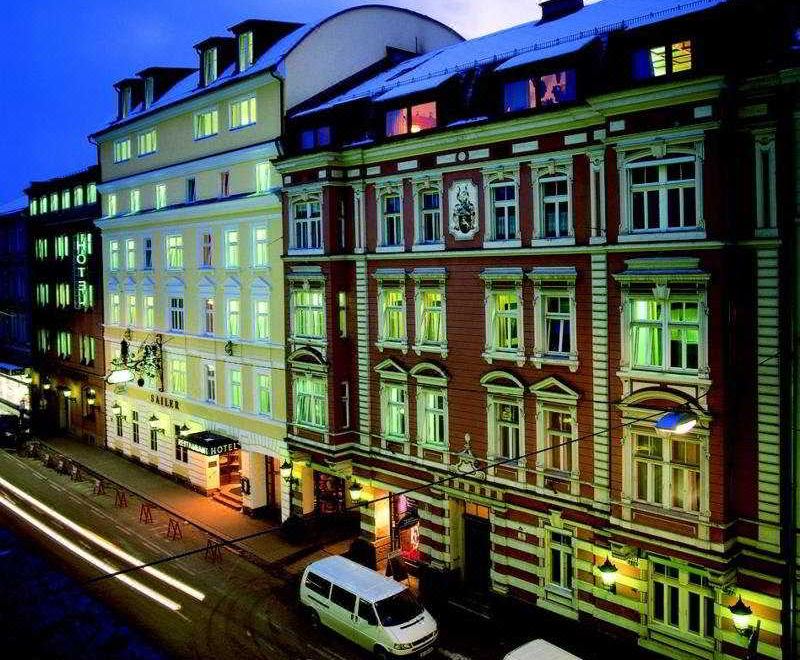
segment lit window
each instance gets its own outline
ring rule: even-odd
[[[635,50],[633,57],[633,71],[634,79],[641,80],[667,76],[671,74],[689,71],[693,69],[693,44],[689,39],[665,45],[661,45]]]
[[[216,381],[216,367],[212,364],[205,364],[205,399],[209,402],[216,402],[217,398],[216,389],[217,388]]]
[[[341,290],[337,295],[338,324],[340,337],[347,337],[347,293]]]
[[[403,243],[403,223],[401,198],[399,194],[386,195],[382,198],[381,215],[381,245],[386,247],[395,246],[401,246]]]
[[[183,237],[180,235],[167,236],[166,242],[167,248],[167,269],[174,270],[182,269],[184,265],[183,258]]]
[[[504,89],[504,106],[505,112],[513,112],[536,108],[536,79],[529,79],[521,80],[506,83]]]
[[[141,195],[139,189],[134,189],[130,191],[130,204],[129,211],[131,214],[140,212],[141,208]]]
[[[407,400],[407,392],[405,384],[395,383],[384,381],[381,385],[381,392],[383,405],[382,410],[382,435],[386,438],[393,441],[406,441],[408,437],[407,421],[408,417]]]
[[[663,627],[703,638],[713,639],[715,627],[715,602],[714,591],[710,588],[707,575],[669,564],[652,560],[650,574],[653,581],[649,597],[650,624],[653,628]]]
[[[86,335],[81,335],[81,362],[88,365],[92,364],[94,362],[96,355],[96,341],[94,337]]]
[[[266,226],[258,226],[254,228],[253,234],[254,238],[253,265],[255,267],[266,267],[269,262],[268,247],[268,235]]]
[[[140,432],[139,415],[138,411],[133,410],[131,411],[132,431],[132,439],[134,444],[139,444],[140,440]]]
[[[293,211],[292,215],[293,227],[292,237],[293,241],[293,248],[297,250],[320,249],[322,245],[321,240],[321,210],[319,201],[303,201],[294,203],[292,207]]]
[[[172,297],[170,300],[170,330],[174,332],[184,332],[184,299],[179,297]]]
[[[120,296],[118,293],[112,293],[110,296],[109,323],[117,326],[120,322],[121,315],[120,314],[121,309]]]
[[[491,296],[492,332],[492,350],[500,352],[509,352],[516,353],[519,345],[519,300],[515,291],[494,291]]]
[[[170,362],[169,381],[170,387],[170,391],[175,394],[185,395],[187,390],[187,373],[185,360],[174,358]]]
[[[68,189],[62,191],[61,196],[61,208],[65,210],[70,208],[72,206],[71,199],[71,191]]]
[[[115,163],[123,162],[129,160],[131,156],[131,139],[128,137],[113,142],[113,159]]]
[[[380,349],[386,345],[398,344],[405,345],[406,339],[406,324],[405,291],[401,283],[380,281],[379,285],[378,296],[379,315],[378,320],[378,341]]]
[[[71,352],[71,334],[67,331],[59,331],[57,335],[57,353],[61,359],[69,359]]]
[[[42,213],[47,213],[48,211],[48,200],[47,196],[41,196],[39,199],[39,212]]]
[[[209,268],[213,267],[213,236],[210,231],[201,233],[201,267],[205,268]]]
[[[258,340],[267,340],[270,336],[270,329],[269,325],[270,321],[269,312],[269,302],[266,300],[257,300],[255,303],[255,338]]]
[[[40,283],[36,285],[36,294],[35,294],[37,305],[41,307],[45,306],[49,304],[49,285],[46,283]]]
[[[136,239],[126,239],[126,269],[130,271],[136,269]]]
[[[106,196],[107,212],[107,216],[111,217],[117,215],[117,195],[112,193]]]
[[[310,374],[293,374],[294,424],[320,429],[324,429],[327,425],[327,384],[324,377]]]
[[[127,327],[135,327],[137,320],[137,299],[136,295],[127,295]]]
[[[201,139],[218,134],[219,125],[218,114],[218,109],[214,108],[196,113],[194,117],[194,139]]]
[[[69,237],[66,235],[58,235],[55,240],[55,255],[57,259],[64,259],[69,257],[70,252],[70,248]]]
[[[120,264],[120,246],[118,240],[109,240],[109,268],[111,271],[115,271],[119,270]]]
[[[291,319],[292,323],[292,333],[294,337],[299,338],[325,339],[324,310],[324,298],[322,290],[293,288],[291,293],[292,311]]]
[[[58,193],[50,193],[50,211],[54,212],[59,210],[59,197]]]
[[[255,173],[256,181],[255,192],[261,194],[268,192],[271,187],[271,171],[269,162],[264,162],[262,163],[257,163],[255,167]]]
[[[215,313],[215,303],[214,298],[206,298],[203,302],[204,334],[213,335],[215,325],[214,321]]]
[[[386,116],[386,136],[391,136],[400,135],[408,133],[408,110],[404,108],[400,109],[387,111]]]
[[[155,312],[154,296],[150,295],[143,296],[144,314],[144,322],[143,327],[146,329],[154,329],[154,310]]]
[[[227,336],[236,337],[240,336],[241,331],[240,316],[240,299],[229,299],[227,302]]]
[[[418,442],[443,448],[447,443],[446,429],[447,425],[447,399],[446,390],[437,388],[418,387]]]
[[[272,383],[271,374],[263,374],[257,374],[257,406],[258,414],[269,416],[272,414]]]
[[[35,256],[37,260],[45,260],[48,256],[48,238],[38,238],[35,242]]]
[[[570,202],[568,176],[563,174],[554,174],[556,175],[538,178],[538,187],[540,204],[539,215],[540,225],[537,229],[537,234],[543,238],[565,238],[572,235],[571,206]]]
[[[44,328],[40,328],[37,332],[37,345],[39,352],[45,353],[51,350],[51,335],[49,330]]]
[[[437,124],[437,107],[435,101],[417,105],[411,107],[411,123],[410,132],[415,133],[436,128]]]
[[[534,353],[531,361],[539,368],[544,364],[563,364],[570,367],[573,371],[577,369],[577,349],[574,338],[576,318],[575,291],[576,269],[569,267],[534,268],[529,276],[534,282]]]
[[[155,186],[154,205],[155,209],[158,210],[165,208],[167,204],[167,189],[166,184],[158,184]]]
[[[234,129],[254,124],[256,123],[256,97],[252,96],[245,99],[241,99],[230,103],[229,110],[229,118],[230,128]]]
[[[638,432],[633,435],[633,493],[636,500],[649,504],[690,513],[698,513],[700,509],[701,495],[701,442],[688,438],[667,438]]]
[[[38,200],[36,199],[30,199],[29,202],[29,215],[34,216],[38,214]]]
[[[421,289],[418,298],[419,309],[417,314],[418,318],[417,339],[416,346],[425,348],[440,347],[446,343],[446,330],[444,320],[443,304],[444,296],[442,289],[427,289]]]
[[[635,368],[685,372],[697,372],[699,365],[700,337],[700,302],[696,296],[692,299],[684,300],[671,298],[667,302],[650,298],[633,298],[631,302],[630,337],[631,364]]]
[[[218,75],[217,50],[216,48],[209,48],[203,52],[203,62],[204,84],[208,85],[212,83],[216,80]]]
[[[87,185],[87,203],[92,204],[96,203],[96,183],[91,183]]]
[[[236,409],[241,409],[242,405],[242,392],[241,371],[237,369],[231,369],[228,371],[229,381],[230,407]]]
[[[539,79],[539,102],[542,107],[552,106],[576,100],[576,92],[575,71],[571,69],[541,76]]]
[[[239,35],[238,39],[239,67],[240,72],[244,71],[252,66],[254,57],[253,40],[253,32],[246,32]]]
[[[82,206],[84,203],[84,190],[82,186],[76,186],[73,190],[73,194],[74,206]]]
[[[141,156],[151,154],[157,151],[157,130],[154,128],[145,132],[138,134],[137,138],[138,144],[138,155]]]
[[[225,233],[225,264],[227,268],[238,268],[240,264],[239,261],[239,234],[238,230],[227,230]]]
[[[67,308],[71,303],[71,286],[67,283],[58,283],[56,286],[56,305],[60,308]]]

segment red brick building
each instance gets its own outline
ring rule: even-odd
[[[362,485],[361,536],[374,544],[379,564],[392,555],[450,576],[470,593],[506,595],[613,632],[653,651],[683,657],[743,657],[751,630],[736,631],[730,609],[740,596],[760,623],[759,652],[772,658],[787,654],[793,574],[788,570],[790,435],[781,411],[788,410],[788,281],[794,265],[781,244],[792,223],[798,124],[797,14],[777,3],[677,2],[634,3],[608,0],[592,5],[550,0],[542,20],[406,61],[289,111],[287,155],[283,160],[289,435],[295,512],[320,516],[348,511],[352,484]],[[670,412],[696,423],[685,433],[656,428]]]
[[[105,416],[101,409],[104,401],[105,383],[103,344],[102,256],[99,231],[93,223],[100,215],[96,188],[100,167],[92,166],[77,173],[31,184],[25,191],[29,199],[29,230],[31,251],[31,282],[34,386],[33,390],[34,422],[38,433],[71,435],[92,444],[105,444]]]

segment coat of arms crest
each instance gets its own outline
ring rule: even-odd
[[[471,180],[455,181],[451,186],[449,192],[449,201],[450,215],[449,230],[456,240],[467,240],[473,238],[478,230],[477,199],[477,188]]]

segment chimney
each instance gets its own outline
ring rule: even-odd
[[[584,4],[583,0],[543,0],[540,4],[542,12],[542,18],[540,23],[546,23],[563,17],[576,12],[583,8]]]

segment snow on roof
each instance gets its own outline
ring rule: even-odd
[[[20,196],[10,201],[0,205],[0,215],[16,213],[26,208],[28,204],[27,196]]]
[[[578,51],[599,36],[612,32],[638,28],[711,8],[725,3],[730,0],[601,0],[567,16],[544,23],[537,21],[526,23],[478,38],[458,43],[406,61],[315,108],[302,111],[295,116],[310,114],[354,100],[367,97],[378,101],[436,88],[457,73],[483,65],[499,64],[496,70],[504,70],[525,64],[529,64]]]

